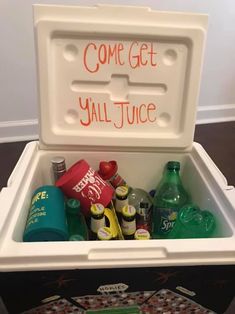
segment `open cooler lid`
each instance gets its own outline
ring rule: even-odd
[[[123,6],[111,6],[101,5],[94,7],[53,6],[35,5],[35,23],[37,43],[40,102],[40,143],[44,148],[82,146],[128,147],[149,148],[158,147],[180,149],[185,149],[191,146],[193,140],[204,44],[207,25],[207,15],[154,11],[148,8]]]

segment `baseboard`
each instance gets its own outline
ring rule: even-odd
[[[33,119],[31,120],[26,120],[12,121],[0,122],[0,143],[21,141],[25,141],[38,139],[38,119]],[[235,103],[230,105],[206,106],[201,106],[198,108],[196,124],[204,124],[222,122],[231,121],[235,121]]]
[[[38,139],[38,120],[34,119],[30,120],[24,120],[12,121],[0,122],[0,143],[14,142],[23,141],[33,140]]]
[[[224,122],[235,121],[235,104],[229,104],[227,105],[206,106],[202,106],[198,107],[197,117],[196,124],[207,124],[211,123]]]

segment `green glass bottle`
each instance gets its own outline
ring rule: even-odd
[[[152,238],[171,238],[171,231],[173,228],[176,221],[177,215],[182,206],[183,206],[190,201],[189,195],[185,190],[182,183],[179,172],[180,170],[180,163],[176,161],[169,161],[166,166],[166,168],[162,178],[156,190],[153,202],[152,230]]]
[[[80,203],[78,200],[74,199],[68,199],[66,203],[66,214],[68,227],[69,237],[69,241],[81,241],[88,240],[88,230],[85,219],[83,215],[80,210]]]

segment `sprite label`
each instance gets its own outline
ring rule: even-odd
[[[165,235],[169,233],[173,228],[175,224],[177,216],[177,213],[175,209],[165,208],[158,208],[159,216],[160,219],[158,227],[158,233],[161,235]]]

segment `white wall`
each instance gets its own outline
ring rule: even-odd
[[[205,58],[199,103],[198,116],[198,122],[204,122],[230,120],[235,120],[235,0],[167,0],[109,1],[87,1],[57,0],[39,1],[0,0],[0,7],[0,127],[0,142],[32,138],[37,136],[37,99],[34,42],[33,32],[32,3],[93,5],[97,3],[107,3],[149,6],[157,10],[170,10],[206,13],[210,16]]]

